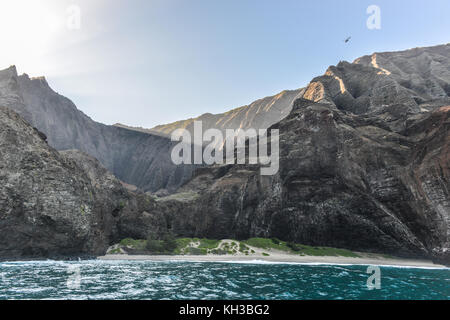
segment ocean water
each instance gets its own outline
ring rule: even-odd
[[[16,262],[0,262],[0,299],[214,299],[342,299],[450,299],[450,269],[435,269],[392,267],[380,267],[380,288],[370,290],[367,284],[369,278],[374,272],[367,273],[368,266],[326,265],[312,265],[253,262],[244,263],[190,262],[110,261],[91,260],[76,262],[50,261]],[[372,285],[377,283],[370,279]]]

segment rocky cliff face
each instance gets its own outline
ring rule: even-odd
[[[113,126],[108,126],[95,122],[80,111],[76,107],[70,100],[54,92],[48,85],[44,78],[30,78],[26,75],[18,76],[14,66],[6,70],[0,71],[0,105],[8,107],[20,114],[27,121],[48,137],[49,144],[58,150],[76,149],[85,152],[99,160],[102,164],[120,179],[147,191],[156,191],[160,189],[174,190],[190,177],[193,170],[193,166],[174,166],[170,159],[170,153],[173,143],[168,139],[159,135],[138,132]]]
[[[104,254],[109,245],[126,237],[143,236],[138,227],[145,228],[145,232],[159,232],[166,229],[164,217],[153,209],[155,202],[150,196],[128,192],[117,179],[110,173],[95,159],[77,150],[59,152],[47,145],[44,135],[32,127],[17,114],[8,108],[0,106],[0,259],[18,259],[52,257],[61,257]]]
[[[313,245],[322,245],[388,253],[411,257],[433,257],[449,263],[450,211],[449,149],[450,145],[450,102],[448,89],[450,82],[450,45],[415,49],[402,52],[377,54],[359,59],[353,63],[342,62],[328,69],[325,75],[313,79],[306,89],[302,98],[296,100],[290,115],[272,127],[280,130],[280,171],[273,177],[260,176],[258,166],[218,166],[199,169],[192,180],[180,189],[179,193],[159,200],[177,233],[192,236],[228,237],[245,238],[252,236],[276,237]]]
[[[96,187],[91,184],[88,176],[70,158],[60,154],[48,146],[35,129],[31,128],[19,115],[1,106],[0,111],[0,209],[0,257],[6,258],[31,257],[35,256],[42,257],[54,255],[67,255],[85,253],[94,254],[100,252],[112,230],[113,207],[119,207],[118,198],[103,198]],[[113,189],[118,186],[113,184],[109,185]],[[104,181],[105,185],[112,181]]]

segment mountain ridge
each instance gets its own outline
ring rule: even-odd
[[[205,113],[197,117],[156,126],[148,130],[152,132],[160,132],[168,136],[174,129],[183,128],[193,133],[193,121],[202,121],[204,130],[212,128],[220,129],[223,133],[225,129],[241,129],[245,130],[249,128],[265,129],[272,124],[277,122],[286,116],[291,110],[293,101],[303,93],[304,88],[292,90],[283,90],[282,92],[256,100],[248,105],[241,106],[222,113],[215,114]]]
[[[193,166],[174,166],[170,160],[170,150],[173,144],[170,140],[160,135],[151,135],[112,126],[105,125],[94,121],[82,112],[78,110],[71,100],[53,91],[42,77],[36,78],[30,78],[25,74],[18,77],[16,67],[11,67],[0,72],[0,104],[9,107],[17,112],[27,121],[48,137],[49,144],[58,150],[77,149],[83,151],[97,159],[120,179],[147,191],[156,191],[160,189],[172,190],[183,183],[192,174]]]
[[[196,166],[190,165],[175,166],[170,159],[171,148],[176,144],[170,140],[169,132],[155,130],[139,129],[119,124],[109,126],[95,121],[85,114],[77,109],[72,101],[51,89],[44,77],[37,77],[31,78],[26,74],[18,76],[16,67],[14,66],[0,72],[0,105],[8,106],[20,114],[31,124],[48,137],[49,144],[58,150],[78,149],[96,158],[108,169],[124,182],[136,186],[145,191],[155,192],[159,190],[173,192],[190,178]],[[248,106],[239,107],[219,115],[205,114],[196,119],[203,120],[205,129],[213,126],[218,121],[213,119],[236,111],[239,115],[233,114],[230,118],[221,120],[228,123],[227,128],[251,127],[266,128],[288,114],[295,96],[303,89],[297,90],[286,90],[276,95],[257,100]],[[193,131],[192,123],[186,126],[188,130]],[[234,118],[234,123],[229,122]]]

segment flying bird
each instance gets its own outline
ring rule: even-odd
[[[349,37],[343,41],[346,43],[348,43],[350,41],[351,37]]]

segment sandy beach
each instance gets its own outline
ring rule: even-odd
[[[141,255],[113,254],[98,257],[99,260],[119,260],[162,261],[178,261],[201,262],[224,262],[247,263],[288,263],[311,264],[349,265],[366,265],[389,266],[405,267],[428,268],[434,268],[438,269],[447,267],[442,265],[434,264],[433,262],[424,260],[415,260],[396,258],[385,258],[381,256],[363,257],[358,258],[348,257],[326,256],[303,256],[271,252],[270,256],[258,256],[254,255],[250,256],[240,255],[154,255]]]
[[[189,248],[200,248],[202,240],[196,240],[186,241],[186,245],[181,254],[168,255],[130,254],[126,251],[127,246],[122,246],[118,244],[110,247],[106,255],[97,257],[98,260],[126,260],[149,261],[177,261],[200,262],[219,262],[242,263],[285,263],[308,264],[347,265],[366,265],[389,266],[405,267],[428,268],[446,268],[444,265],[435,264],[429,260],[407,259],[373,253],[344,251],[334,250],[334,254],[313,255],[306,253],[297,254],[292,251],[281,250],[282,246],[276,247],[267,247],[263,248],[253,245],[248,242],[241,242],[236,240],[228,239],[219,240],[213,247],[221,249],[223,254],[213,254],[214,250],[205,250],[206,254],[197,255],[196,253],[190,254],[186,254]],[[229,251],[234,248],[241,248],[244,250],[237,250]],[[314,249],[312,252],[322,252]]]

